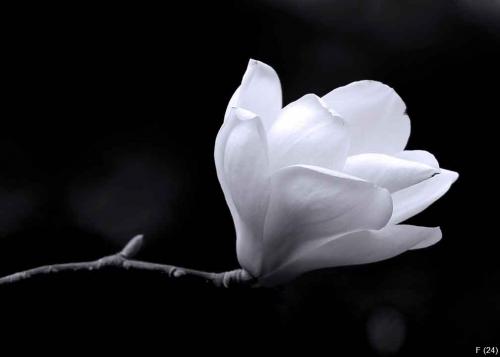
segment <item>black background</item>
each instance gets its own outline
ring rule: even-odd
[[[303,347],[309,355],[354,355],[418,355],[442,352],[474,356],[475,346],[500,344],[500,274],[497,225],[497,135],[500,49],[500,5],[494,1],[339,1],[264,0],[213,2],[171,2],[159,8],[134,5],[28,7],[6,11],[2,43],[2,109],[0,149],[0,275],[43,264],[94,259],[118,250],[133,234],[144,233],[147,239],[142,259],[219,272],[237,267],[232,221],[217,180],[213,160],[213,145],[229,98],[241,80],[249,57],[271,64],[281,77],[285,104],[311,92],[320,95],[357,79],[375,79],[393,86],[406,102],[413,127],[408,149],[425,149],[435,154],[443,167],[458,171],[461,176],[448,194],[410,223],[443,227],[443,240],[432,248],[410,252],[381,263],[313,272],[277,289],[220,290],[190,281],[166,281],[162,276],[109,270],[98,273],[77,273],[39,278],[1,288],[2,328],[25,341],[36,341],[35,346],[62,350],[69,356],[84,348],[97,354],[105,345],[114,348],[139,346],[143,352],[158,346],[160,354],[172,354],[175,347],[239,354],[251,348],[267,354],[272,345],[280,354]]]

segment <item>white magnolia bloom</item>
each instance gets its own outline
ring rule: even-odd
[[[433,228],[398,224],[425,209],[444,194],[458,177],[458,173],[440,168],[434,156],[428,152],[419,150],[404,150],[410,133],[410,122],[404,102],[391,87],[376,81],[359,81],[336,89],[321,98],[310,93],[283,108],[280,82],[275,70],[261,62],[251,59],[240,86],[230,100],[223,124],[217,136],[214,154],[218,177],[234,221],[237,238],[237,254],[240,265],[263,285],[273,285],[284,282],[308,271],[329,267],[367,263],[388,259],[409,250],[427,247],[439,241],[442,235],[439,227]]]

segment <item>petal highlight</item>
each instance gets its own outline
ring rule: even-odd
[[[360,154],[351,156],[347,159],[343,172],[363,179],[372,182],[393,192],[400,190],[418,183],[427,179],[438,173],[439,169],[414,161],[410,161],[383,154]]]
[[[296,164],[311,165],[340,170],[343,166],[349,149],[349,135],[344,122],[340,116],[327,108],[317,96],[309,94],[290,104],[281,111],[277,119],[268,131],[268,139],[271,170],[275,171],[280,168]]]
[[[349,126],[352,137],[349,155],[372,152],[392,154],[403,150],[407,143],[410,132],[410,121],[405,112],[407,107],[402,100],[392,88],[380,82],[366,80],[355,82],[333,90],[322,98],[328,105],[342,116]]]

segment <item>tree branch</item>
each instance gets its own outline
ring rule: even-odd
[[[0,285],[4,285],[13,283],[42,275],[55,274],[60,272],[79,271],[90,271],[99,270],[106,267],[114,267],[129,270],[149,271],[163,273],[169,278],[196,277],[201,279],[217,287],[251,286],[255,284],[255,280],[249,273],[242,269],[218,273],[208,272],[168,265],[131,259],[138,254],[143,244],[143,236],[139,235],[132,238],[121,251],[115,254],[101,258],[95,261],[68,263],[41,266],[39,267],[19,272],[0,278]]]

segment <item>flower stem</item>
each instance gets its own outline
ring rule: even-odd
[[[242,269],[216,273],[184,268],[176,266],[149,262],[132,259],[141,250],[143,243],[143,235],[137,235],[130,240],[120,252],[93,261],[83,262],[75,262],[59,264],[47,265],[19,272],[0,278],[0,285],[10,284],[42,275],[55,274],[62,272],[79,271],[96,271],[106,267],[114,267],[128,270],[132,270],[156,272],[164,274],[169,278],[176,279],[186,277],[196,277],[217,287],[222,287],[226,288],[240,286],[254,286],[255,280],[249,273]]]

